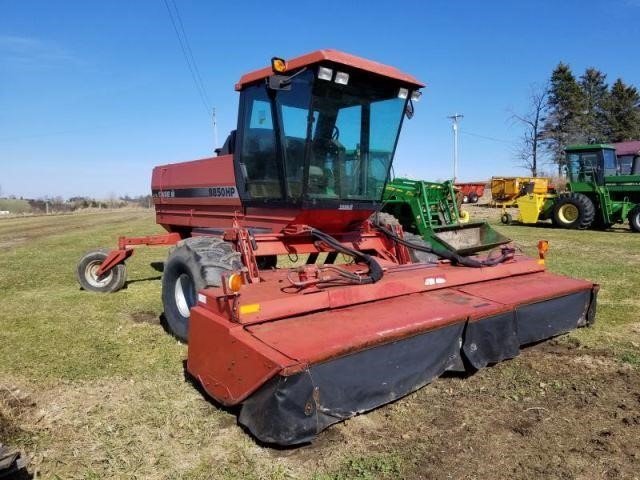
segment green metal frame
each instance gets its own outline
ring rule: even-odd
[[[439,183],[397,178],[387,184],[384,191],[382,211],[394,215],[400,222],[404,230],[421,236],[436,249],[443,248],[464,255],[491,249],[511,241],[494,230],[485,222],[476,222],[462,223],[454,187],[451,181]]]

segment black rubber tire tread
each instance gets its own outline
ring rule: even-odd
[[[102,287],[96,287],[89,282],[86,277],[86,268],[90,263],[98,261],[101,263],[106,259],[110,251],[109,249],[97,249],[86,253],[80,260],[76,267],[76,275],[78,282],[83,290],[100,293],[112,293],[122,289],[125,284],[127,276],[126,267],[124,263],[117,264],[107,275],[111,275],[111,280]]]
[[[440,258],[436,255],[431,253],[413,249],[409,248],[410,257],[413,263],[437,263]],[[421,236],[411,233],[407,232],[403,232],[403,236],[406,241],[414,244],[423,245],[430,246]]]
[[[438,263],[438,255],[409,248],[410,256],[413,263]],[[400,224],[399,220],[394,216],[385,212],[377,212],[372,215],[371,219],[375,224],[376,214],[378,217],[378,222],[384,226],[392,227]],[[403,230],[403,235],[405,240],[409,242],[425,245],[430,245],[420,236]]]
[[[512,222],[512,218],[511,214],[507,213],[505,213],[501,215],[501,223],[505,224],[506,225],[510,225]]]
[[[388,226],[390,227],[400,225],[400,222],[394,215],[384,212],[379,211],[371,215],[370,220],[375,223],[377,219],[377,221],[384,226]]]
[[[560,194],[556,200],[553,209],[553,214],[554,224],[560,228],[573,229],[579,229],[581,230],[589,228],[595,220],[596,212],[595,207],[590,198],[583,194],[574,192]],[[559,212],[562,206],[567,204],[573,204],[578,210],[579,214],[575,221],[568,223],[562,221],[559,216]]]
[[[201,236],[203,237],[193,237],[180,241],[170,253],[165,264],[162,280],[162,298],[164,310],[165,327],[179,340],[186,342],[188,337],[188,317],[184,317],[180,312],[176,303],[175,292],[176,283],[182,274],[188,275],[194,288],[188,301],[190,308],[196,303],[198,290],[208,287],[220,287],[222,280],[222,274],[229,271],[240,271],[243,267],[240,253],[236,252],[233,245],[217,237]]]
[[[637,205],[629,212],[628,217],[629,224],[632,231],[640,233],[640,205]]]
[[[479,198],[476,192],[471,192],[468,197],[468,202],[474,204],[478,202]]]

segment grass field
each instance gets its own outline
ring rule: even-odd
[[[258,445],[237,425],[235,414],[208,401],[184,377],[185,348],[161,328],[160,273],[150,265],[165,258],[165,248],[139,249],[129,262],[129,282],[125,290],[108,296],[80,291],[73,274],[76,261],[87,249],[113,245],[120,234],[147,234],[161,231],[148,211],[129,210],[59,216],[0,219],[0,442],[20,447],[31,462],[30,470],[43,478],[308,479],[320,480],[394,478],[473,479],[502,478],[640,478],[640,236],[624,228],[611,232],[579,232],[517,226],[497,227],[531,255],[539,238],[549,239],[551,247],[547,266],[550,270],[592,280],[601,285],[596,325],[525,350],[518,358],[465,377],[446,377],[401,400],[328,429],[311,445],[295,449],[273,449]]]

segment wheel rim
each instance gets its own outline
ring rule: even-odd
[[[566,204],[561,206],[558,212],[558,217],[562,223],[569,224],[575,222],[579,217],[579,210],[575,205],[571,204]]]
[[[188,318],[190,317],[190,309],[194,304],[194,285],[191,277],[187,274],[181,274],[178,278],[175,285],[175,302],[179,312],[183,317]]]
[[[84,275],[86,280],[91,286],[96,288],[100,288],[104,287],[109,284],[113,276],[113,271],[109,271],[106,275],[99,276],[97,272],[102,263],[102,260],[94,260],[86,265]]]

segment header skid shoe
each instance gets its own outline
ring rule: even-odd
[[[284,272],[270,272],[263,282],[248,286],[231,302],[227,302],[221,289],[202,290],[199,305],[193,308],[189,333],[188,370],[215,400],[225,405],[241,405],[239,420],[257,439],[267,443],[291,445],[312,441],[317,434],[330,425],[397,399],[424,386],[446,371],[475,370],[518,355],[521,346],[537,342],[592,323],[595,317],[597,284],[548,273],[534,260],[518,256],[511,262],[490,268],[468,269],[444,265],[391,270],[376,284],[323,289],[308,294],[286,293],[282,290]],[[232,302],[239,314],[234,318],[230,306]]]

